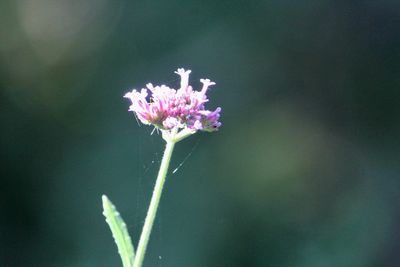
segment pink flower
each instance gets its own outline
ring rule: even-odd
[[[208,101],[207,92],[210,86],[216,84],[208,79],[200,79],[203,86],[200,91],[195,91],[189,84],[189,75],[192,71],[181,68],[174,72],[181,76],[180,88],[176,90],[164,85],[158,86],[154,86],[150,83],[139,92],[135,89],[123,96],[131,100],[131,105],[128,111],[133,111],[137,117],[143,124],[152,125],[162,130],[173,130],[177,132],[180,129],[188,129],[194,132],[198,130],[206,131],[210,132],[218,130],[221,125],[219,121],[221,109],[219,106],[215,111],[206,110],[204,106]]]

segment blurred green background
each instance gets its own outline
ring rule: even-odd
[[[198,89],[200,78],[210,78],[218,84],[210,93],[209,108],[222,107],[222,126],[219,132],[211,134],[200,133],[178,144],[173,159],[171,170],[183,162],[182,168],[168,177],[144,266],[205,267],[241,266],[292,267],[341,267],[400,266],[399,250],[400,246],[400,118],[400,1],[225,1],[1,0],[0,5],[0,149],[1,153],[0,204],[0,267],[62,267],[121,266],[117,251],[101,212],[101,194],[106,193],[121,211],[136,246],[144,219],[163,148],[163,141],[146,126],[139,127],[132,114],[127,112],[129,102],[121,97],[130,89],[143,87],[147,82],[177,86],[180,78],[172,72],[179,67],[192,69],[192,84]]]

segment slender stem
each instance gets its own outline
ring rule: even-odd
[[[175,143],[177,143],[173,141],[167,141],[166,146],[162,160],[151,200],[145,221],[139,242],[134,260],[133,267],[141,267],[142,265],[147,246],[158,207],[163,187],[167,173],[169,164]]]

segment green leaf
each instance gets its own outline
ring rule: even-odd
[[[111,230],[114,239],[116,244],[124,267],[132,267],[134,259],[134,250],[126,225],[123,220],[119,213],[111,202],[107,197],[108,196],[102,195],[103,209],[103,214],[106,218],[106,222],[107,222]]]

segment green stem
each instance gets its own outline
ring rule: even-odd
[[[153,193],[147,214],[141,235],[139,242],[134,260],[133,267],[141,267],[142,265],[147,246],[158,207],[163,187],[167,173],[170,161],[174,146],[176,142],[175,141],[167,140],[166,146],[157,178]]]

